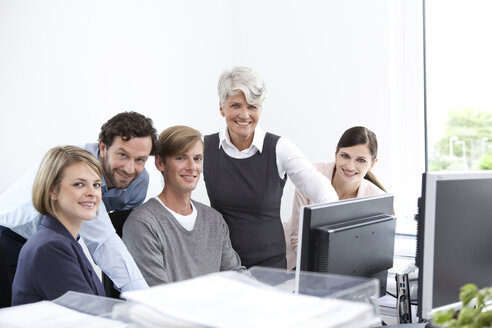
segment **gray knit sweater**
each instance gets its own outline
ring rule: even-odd
[[[230,241],[228,227],[221,214],[212,208],[198,202],[192,201],[198,211],[196,221],[192,231],[187,231],[159,201],[153,198],[131,212],[123,227],[123,240],[150,287],[162,283],[173,282],[191,278],[209,273],[230,270],[246,270],[241,265],[239,257],[232,247]]]

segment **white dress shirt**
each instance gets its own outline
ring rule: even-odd
[[[296,146],[288,139],[284,137],[280,137],[276,146],[276,160],[279,177],[283,179],[286,174],[300,191],[315,203],[322,203],[336,201],[338,200],[338,196],[332,186],[330,181],[315,169],[312,164],[300,150],[297,146]],[[222,147],[226,154],[231,157],[238,159],[242,159],[251,157],[257,152],[261,153],[266,132],[259,126],[257,126],[254,133],[253,141],[249,148],[241,151],[234,146],[230,139],[227,128],[222,132],[219,133],[219,148]]]

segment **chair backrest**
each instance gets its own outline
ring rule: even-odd
[[[121,237],[122,237],[122,232],[123,226],[127,218],[131,212],[133,210],[123,210],[125,211],[120,211],[108,213],[112,223],[115,229],[117,234]]]
[[[0,308],[7,307],[11,305],[11,282],[9,276],[9,271],[8,267],[7,260],[3,247],[0,242]]]
[[[10,229],[0,226],[0,281],[1,287],[0,293],[1,303],[0,307],[10,306],[11,302],[11,294],[13,282],[17,266],[18,258],[22,247],[26,242],[27,240]]]
[[[123,226],[127,218],[131,212],[131,210],[124,210],[126,211],[121,211],[108,213],[112,223],[115,229],[117,234],[122,238],[122,232]],[[105,289],[106,295],[108,297],[115,298],[119,298],[120,292],[114,288],[113,282],[103,272],[102,278],[102,282]]]
[[[19,255],[22,247],[28,240],[24,238],[10,229],[2,226],[0,226],[0,244],[2,245],[4,254],[7,262],[8,272],[11,286],[13,282],[17,266]]]

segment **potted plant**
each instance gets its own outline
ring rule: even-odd
[[[439,311],[434,314],[432,318],[432,325],[443,328],[479,328],[492,327],[492,308],[491,304],[492,300],[492,288],[490,287],[484,288],[479,290],[475,284],[467,284],[461,287],[459,297],[463,307],[459,310],[451,309],[447,311]]]

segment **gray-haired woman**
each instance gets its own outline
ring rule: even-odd
[[[218,89],[220,101],[220,113],[225,118],[227,127],[223,132],[205,136],[204,177],[211,206],[221,212],[229,227],[232,245],[241,258],[242,264],[247,267],[258,266],[286,268],[286,249],[284,233],[280,217],[280,204],[284,186],[288,175],[297,188],[308,195],[314,202],[327,202],[337,200],[337,195],[329,181],[318,172],[296,146],[288,139],[264,131],[258,124],[262,110],[262,104],[265,97],[265,88],[262,78],[248,67],[235,67],[220,75]]]

